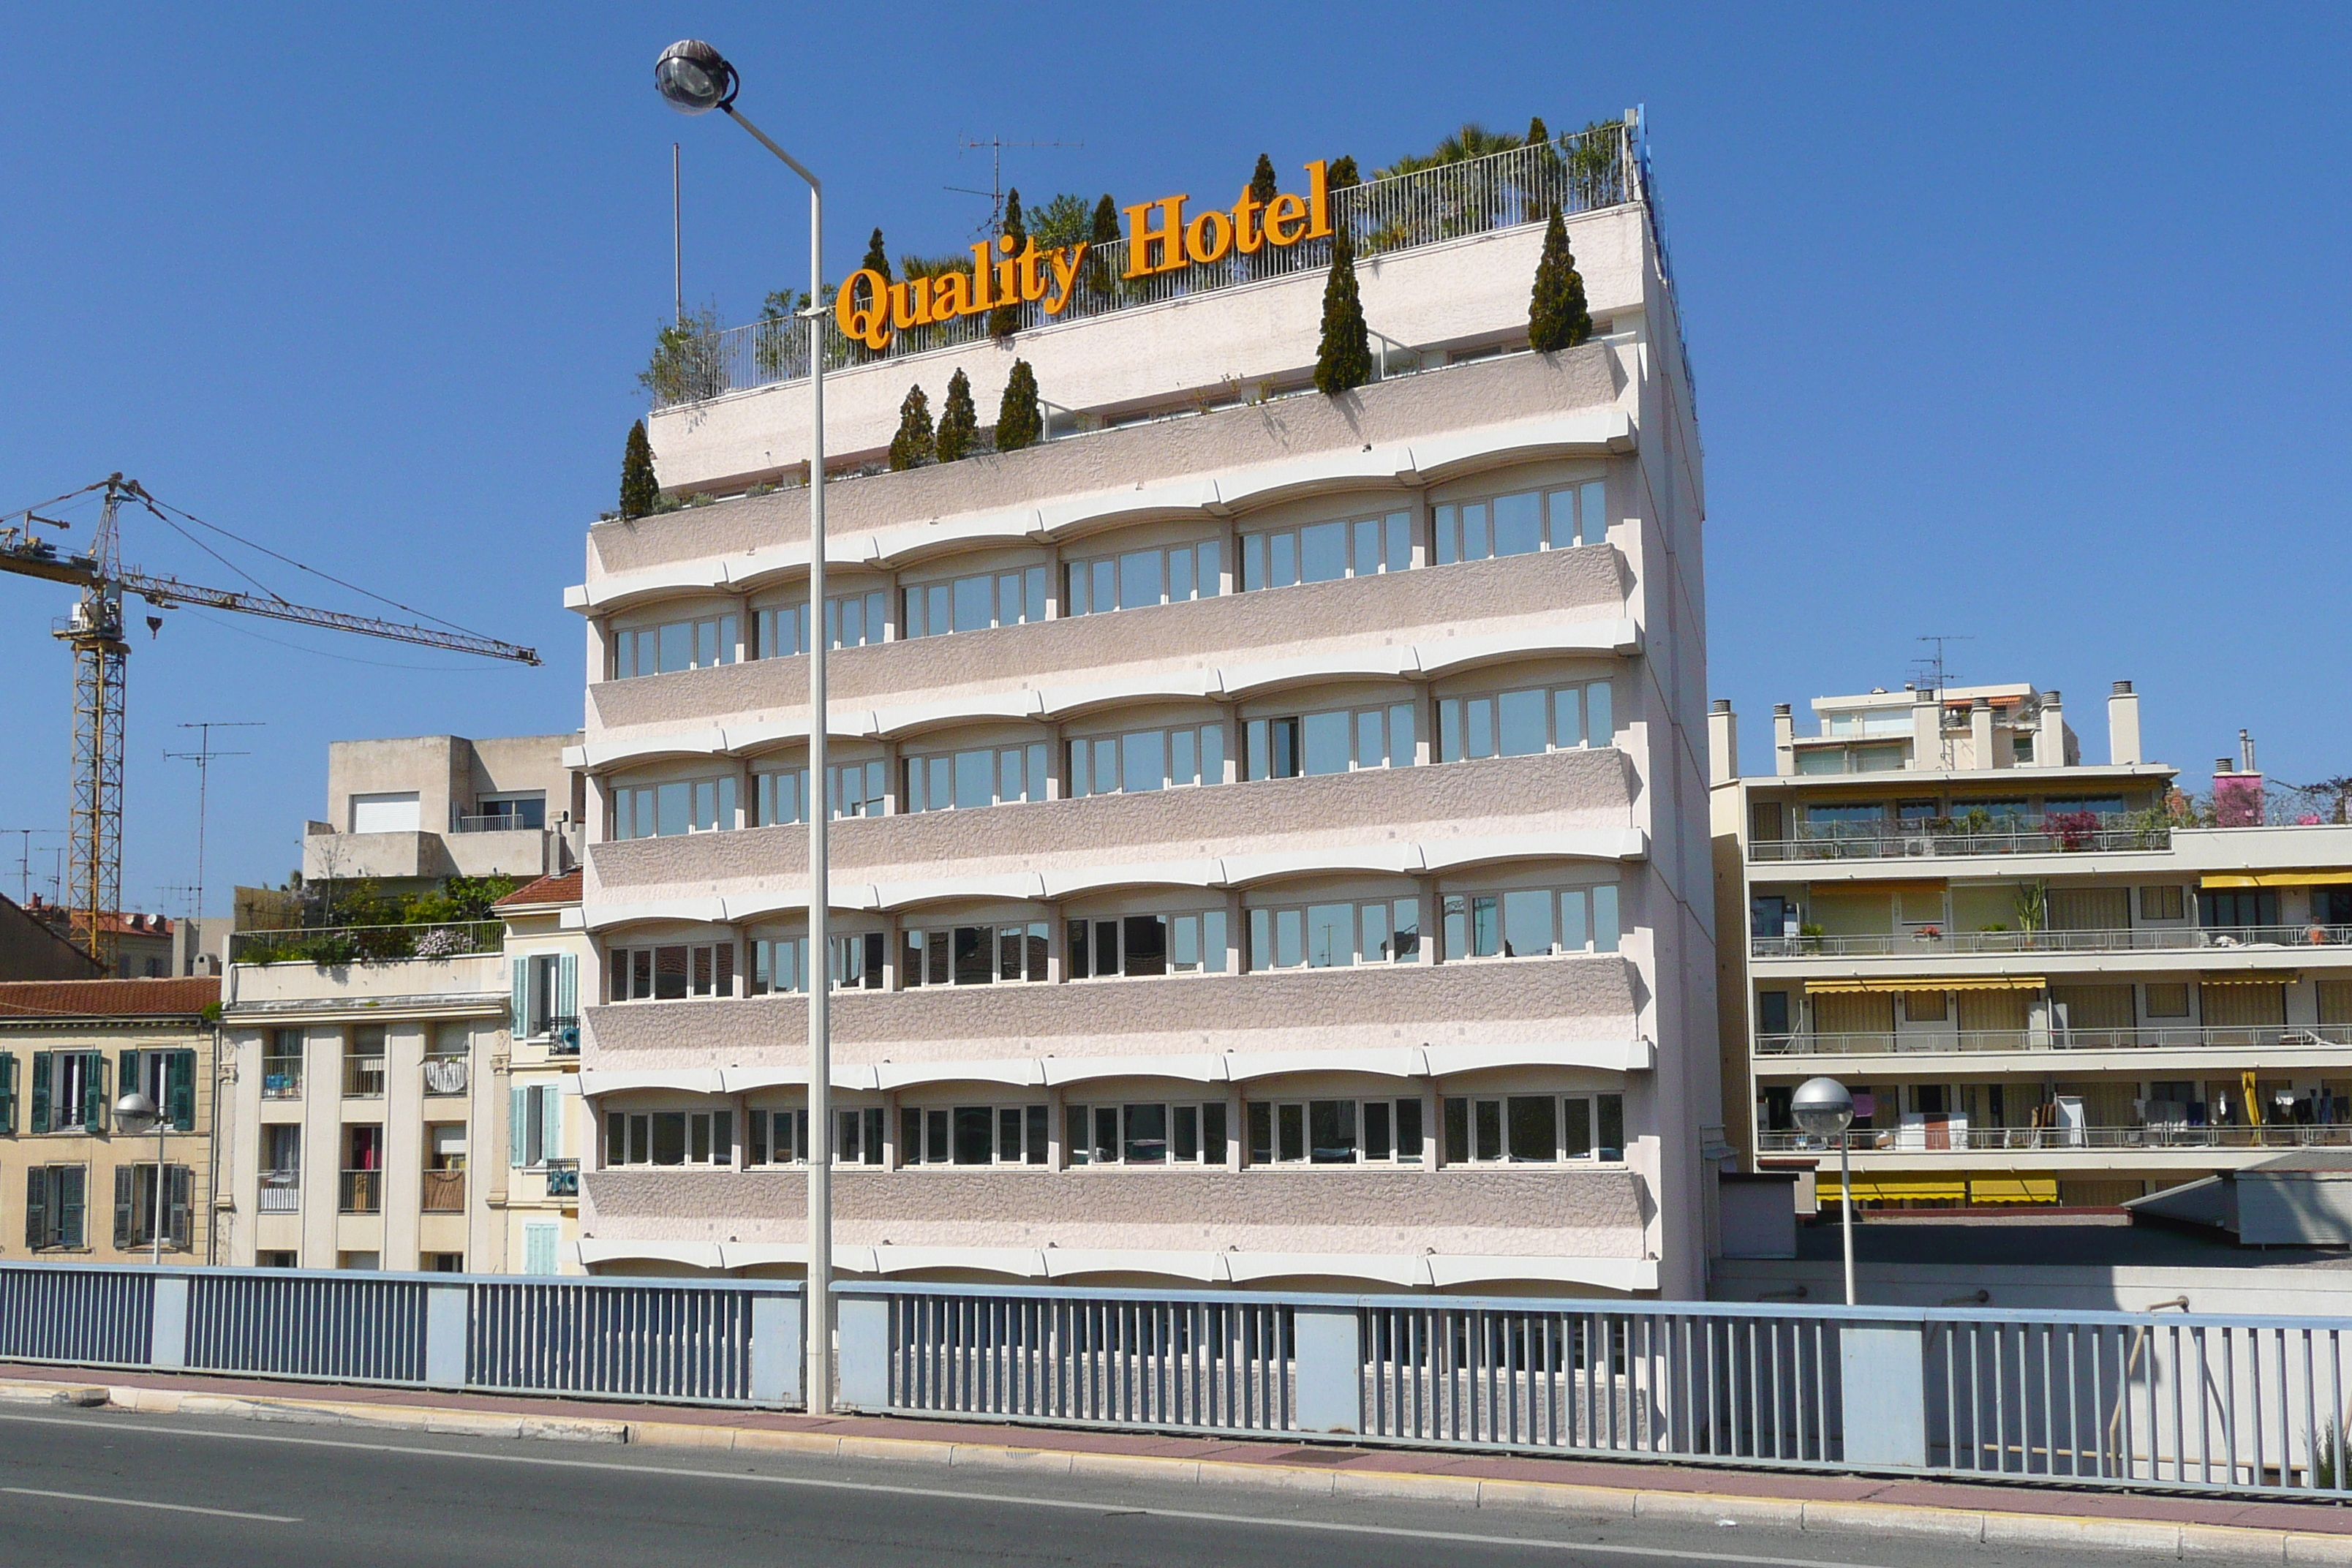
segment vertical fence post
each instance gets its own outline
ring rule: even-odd
[[[425,1382],[429,1387],[461,1390],[467,1382],[469,1289],[466,1285],[432,1284],[426,1288],[425,1335]]]
[[[1927,1458],[1925,1321],[1910,1322],[1845,1322],[1839,1326],[1843,1403],[1843,1461],[1848,1464],[1926,1468]]]
[[[836,1294],[834,1299],[838,1350],[835,1367],[840,1407],[877,1411],[888,1407],[891,1341],[890,1315],[898,1297],[860,1297]],[[823,1325],[811,1323],[805,1331],[823,1332]]]
[[[152,1277],[149,1365],[158,1370],[178,1370],[185,1366],[191,1280],[184,1275],[159,1275]]]
[[[1361,1430],[1361,1359],[1358,1309],[1351,1307],[1300,1307],[1296,1310],[1294,1341],[1297,1381],[1295,1409],[1297,1428],[1310,1432],[1357,1434]]]
[[[751,1397],[754,1404],[782,1405],[801,1404],[804,1346],[803,1335],[803,1301],[799,1294],[756,1294],[751,1303]]]

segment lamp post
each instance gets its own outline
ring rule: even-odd
[[[138,1136],[153,1130],[158,1141],[152,1225],[152,1264],[160,1267],[165,1220],[165,1133],[169,1123],[153,1101],[144,1094],[134,1090],[120,1097],[113,1107],[118,1129],[127,1136]]]
[[[1840,1152],[1843,1265],[1845,1304],[1852,1307],[1857,1302],[1853,1255],[1853,1216],[1849,1150],[1845,1134],[1853,1116],[1853,1098],[1845,1087],[1832,1078],[1817,1077],[1805,1081],[1795,1090],[1790,1102],[1791,1115],[1803,1131],[1820,1137],[1837,1137]]]
[[[829,817],[832,804],[827,781],[824,481],[822,319],[822,187],[818,177],[746,119],[732,105],[740,82],[733,67],[711,45],[683,39],[662,52],[656,68],[656,89],[672,106],[689,115],[719,109],[810,186],[810,307],[803,313],[809,325],[811,445],[809,480],[809,754],[810,873],[807,959],[803,966],[808,998],[809,1133],[803,1157],[807,1168],[804,1408],[811,1414],[829,1413],[833,1388],[831,1186],[832,1133],[829,1097]]]

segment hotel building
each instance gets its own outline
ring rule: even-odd
[[[804,1260],[805,986],[831,975],[838,1266],[866,1276],[1696,1296],[1715,1177],[1714,916],[1705,830],[1702,467],[1675,308],[1633,131],[1610,126],[1569,203],[1568,232],[1595,320],[1591,342],[1554,354],[1526,352],[1542,212],[1502,195],[1542,187],[1545,147],[1334,194],[1335,214],[1360,234],[1360,287],[1388,374],[1339,397],[1310,390],[1328,258],[1310,243],[1260,268],[1203,267],[1015,335],[857,355],[828,378],[827,604],[807,605],[806,384],[785,375],[657,412],[650,425],[664,487],[722,500],[592,530],[574,606],[587,620],[585,872],[579,917],[598,963],[581,1057],[596,1135],[583,1152],[580,1257],[598,1272],[796,1272]],[[906,389],[966,372],[985,411],[1019,357],[1034,365],[1056,437],[1030,448],[878,473]],[[831,952],[806,952],[808,637],[830,641]]]
[[[1800,736],[1789,704],[1775,709],[1772,776],[1738,778],[1736,716],[1720,701],[1711,715],[1727,1118],[1751,1169],[1821,1166],[1822,1197],[1832,1195],[1833,1148],[1794,1129],[1789,1096],[1815,1074],[1840,1079],[1857,1099],[1851,1148],[1858,1203],[1908,1206],[2108,1205],[2304,1146],[2352,1142],[2352,826],[2265,821],[2262,779],[2222,760],[2201,816],[2175,789],[2176,769],[2142,759],[2137,693],[2119,680],[2107,700],[2108,760],[2085,763],[2059,693],[2016,684],[1815,699],[1819,733]]]

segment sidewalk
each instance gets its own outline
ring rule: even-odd
[[[1896,1531],[1998,1545],[2119,1549],[2160,1558],[2221,1556],[2268,1562],[2352,1563],[2352,1509],[2337,1505],[2148,1495],[2097,1490],[1383,1449],[865,1416],[812,1417],[783,1413],[488,1395],[150,1373],[74,1373],[73,1369],[0,1363],[0,1403],[104,1405],[148,1413],[370,1425],[441,1434],[816,1455],[1140,1479],[1167,1484],[1264,1486],[1337,1496],[1384,1496],[1481,1508],[1548,1508],[1589,1514],[1773,1525],[1815,1531]]]

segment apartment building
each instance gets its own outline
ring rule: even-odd
[[[2265,820],[2262,780],[2223,760],[2201,816],[2177,790],[2177,769],[2142,758],[2137,693],[2119,680],[2107,699],[2107,761],[2085,763],[2059,693],[2021,685],[1886,691],[1815,700],[1818,733],[1800,735],[1789,704],[1774,710],[1774,775],[1737,777],[1736,715],[1720,701],[1710,718],[1720,923],[1748,935],[1719,949],[1726,1118],[1750,1169],[1814,1164],[1828,1150],[1791,1124],[1789,1096],[1808,1077],[1834,1076],[1855,1094],[1852,1150],[1858,1203],[1910,1206],[2106,1205],[2313,1143],[2343,1144],[2352,1118],[2352,826]]]
[[[580,1058],[596,1135],[583,1150],[581,1258],[596,1271],[794,1273],[804,1262],[805,988],[833,985],[836,1262],[863,1275],[1696,1295],[1712,1188],[1714,961],[1699,728],[1705,678],[1701,460],[1671,286],[1630,151],[1620,197],[1569,217],[1595,337],[1557,354],[1525,352],[1541,214],[1405,238],[1359,274],[1370,322],[1415,370],[1333,398],[1308,391],[1325,266],[1223,272],[1016,335],[854,359],[825,383],[834,450],[855,470],[880,456],[906,388],[966,371],[984,408],[1016,355],[1034,363],[1066,436],[1027,449],[836,480],[826,492],[828,602],[809,605],[806,489],[767,489],[805,444],[806,383],[786,377],[652,421],[664,486],[733,498],[592,530],[574,606],[587,620],[585,926],[597,966]],[[831,951],[807,952],[807,821],[820,799],[832,818]],[[810,635],[831,646],[828,777],[806,776]],[[1351,194],[1337,222],[1413,195],[1382,181]]]
[[[576,864],[578,803],[562,752],[578,735],[481,738],[435,736],[335,742],[329,747],[328,819],[306,824],[302,871],[306,884],[371,879],[393,894],[420,890],[452,876],[532,879],[562,871]]]
[[[0,1207],[23,1219],[23,1231],[0,1230],[0,1255],[13,1254],[20,1233],[25,1255],[87,1262],[146,1262],[157,1254],[178,1263],[214,1261],[212,1215],[215,1035],[208,1012],[220,995],[216,977],[15,982],[0,984]],[[118,1097],[141,1091],[163,1113],[161,1128],[136,1135],[120,1131],[113,1111]]]
[[[510,990],[505,1072],[507,1112],[503,1191],[488,1197],[493,1215],[502,1215],[502,1271],[538,1274],[582,1272],[577,1246],[580,1192],[578,1153],[591,1135],[579,1091],[581,979],[594,977],[594,950],[580,918],[582,873],[577,869],[529,883],[497,902],[503,921]]]

